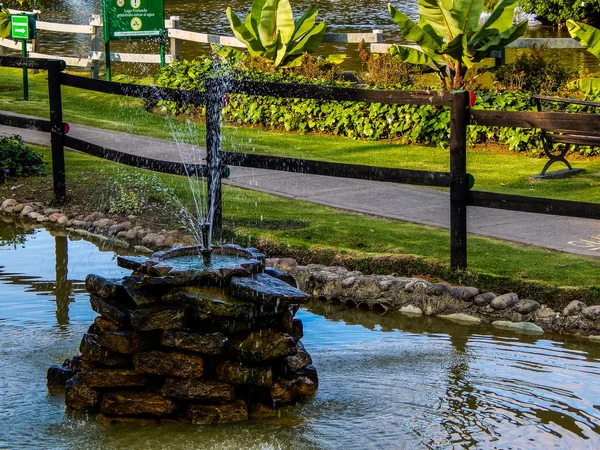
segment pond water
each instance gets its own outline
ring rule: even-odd
[[[391,19],[387,10],[388,0],[364,0],[356,2],[343,2],[339,0],[293,0],[294,13],[297,17],[312,3],[319,8],[319,20],[325,20],[331,32],[369,32],[375,29],[383,30],[384,41],[389,44],[401,41],[402,37],[398,27]],[[232,35],[225,12],[227,7],[231,7],[238,16],[244,18],[252,4],[252,0],[165,0],[165,18],[172,15],[180,17],[180,27],[185,30],[225,35]],[[101,14],[101,0],[41,0],[42,10],[42,20],[63,23],[87,24],[92,14]],[[90,48],[90,39],[88,35],[55,33],[40,30],[40,41],[42,45],[42,52],[72,56],[87,54]],[[582,49],[561,51],[560,58],[569,64],[586,68],[593,72],[599,70],[598,62],[593,55]],[[362,70],[356,45],[324,44],[320,50],[323,54],[338,53],[345,53],[349,56],[342,66],[350,70]],[[145,53],[158,53],[158,44],[150,40],[138,40],[134,41],[116,41],[110,44],[113,51]],[[542,25],[533,17],[529,17],[530,28],[526,36],[539,37],[569,37],[567,30],[559,31],[552,27]],[[127,73],[141,75],[152,73],[157,70],[157,66],[148,66],[116,63],[117,73]],[[181,43],[181,54],[183,58],[192,59],[207,52],[209,46],[186,42]],[[394,6],[417,21],[418,17],[417,0],[401,0],[392,2]],[[509,61],[517,54],[510,50],[507,55]],[[8,51],[0,49],[0,54]]]
[[[0,221],[0,404],[0,448],[105,449],[442,449],[454,448],[491,449],[591,449],[600,448],[600,347],[585,340],[510,334],[480,326],[461,326],[435,318],[408,318],[398,314],[376,315],[314,302],[297,314],[305,323],[305,346],[312,356],[320,377],[320,388],[314,401],[283,411],[280,418],[217,427],[168,424],[157,426],[97,426],[93,416],[65,411],[63,392],[48,392],[45,385],[45,369],[77,353],[79,340],[96,315],[90,308],[82,281],[89,272],[111,277],[125,276],[129,272],[116,266],[116,253],[85,241]]]

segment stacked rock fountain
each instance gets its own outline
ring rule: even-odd
[[[48,370],[49,386],[66,385],[66,405],[73,409],[100,410],[99,419],[108,422],[155,418],[186,420],[196,424],[225,423],[276,414],[278,407],[306,400],[314,396],[318,385],[317,373],[300,340],[303,335],[302,322],[293,316],[308,296],[284,281],[285,275],[272,269],[264,269],[264,256],[253,249],[243,249],[237,246],[214,248],[211,262],[205,264],[199,247],[187,247],[154,254],[151,258],[118,257],[118,265],[133,270],[132,275],[121,280],[110,280],[92,274],[87,277],[86,284],[93,310],[100,314],[83,338],[80,348],[82,354]]]

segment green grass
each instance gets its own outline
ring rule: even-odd
[[[267,131],[243,127],[225,126],[223,130],[223,148],[227,150],[330,161],[436,171],[449,171],[449,157],[447,149],[387,142],[359,141],[346,138],[316,135],[307,135]],[[474,149],[468,151],[468,172],[474,175],[476,182],[474,189],[505,193],[579,201],[600,202],[600,165],[600,160],[579,160],[573,163],[576,167],[585,169],[585,174],[569,179],[559,180],[536,180],[529,177],[539,172],[545,163],[545,159],[531,158],[521,154],[510,154]],[[64,87],[63,92],[64,119],[68,122],[168,139],[175,133],[183,142],[204,144],[204,124],[161,117],[144,110],[142,100],[127,98]],[[0,110],[16,112],[44,117],[48,117],[46,77],[44,73],[31,77],[30,102],[23,102],[20,70],[0,68]],[[551,170],[564,168],[557,164]]]
[[[285,252],[305,254],[335,255],[340,258],[356,259],[388,256],[414,255],[437,262],[413,264],[415,274],[449,263],[449,233],[441,229],[341,212],[331,208],[300,201],[286,199],[258,192],[224,186],[224,220],[231,233],[234,227],[240,244],[263,244]],[[147,205],[146,213],[139,216],[154,221],[153,226],[181,226],[172,210],[180,203],[191,209],[192,201],[188,180],[184,177],[152,173],[73,152],[66,152],[66,164],[70,203],[82,205],[95,209],[107,208],[116,186],[141,193]],[[600,260],[546,250],[529,248],[491,239],[470,236],[468,244],[469,252],[469,269],[474,275],[473,280],[500,279],[506,284],[534,281],[553,286],[588,287],[599,286]],[[51,198],[51,178],[43,177],[24,180],[14,180],[14,184],[28,184],[31,192]],[[12,192],[9,185],[0,186],[0,196],[7,196]],[[45,148],[35,148],[43,153],[46,160],[50,162],[50,150]]]

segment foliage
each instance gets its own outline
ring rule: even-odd
[[[600,0],[541,0],[519,0],[519,5],[524,12],[534,14],[542,20],[551,24],[560,24],[570,20],[585,20],[594,23],[600,23]]]
[[[361,42],[359,45],[359,56],[366,69],[366,73],[358,75],[363,83],[376,87],[382,86],[388,88],[395,85],[409,85],[413,86],[417,85],[420,76],[426,68],[425,66],[420,66],[407,63],[388,54],[374,54],[365,49]]]
[[[303,53],[314,53],[322,40],[326,30],[326,22],[316,23],[316,17],[318,10],[314,5],[310,6],[300,18],[294,20],[291,6],[288,0],[254,0],[251,11],[246,17],[245,22],[242,22],[229,6],[226,12],[232,30],[237,39],[244,43],[252,56],[262,57],[271,62],[276,67],[293,67],[301,64]],[[332,62],[341,62],[345,55],[337,55],[331,58]]]
[[[14,177],[34,175],[43,173],[45,164],[41,155],[24,144],[21,136],[17,135],[0,137],[0,166],[3,176],[9,176]]]
[[[136,192],[132,190],[127,190],[122,186],[117,186],[117,193],[113,196],[110,197],[109,204],[109,212],[116,214],[139,214],[141,200]]]
[[[404,38],[415,42],[419,47],[400,45],[393,45],[390,50],[390,54],[412,64],[426,65],[438,75],[445,89],[459,88],[463,86],[463,81],[467,70],[486,57],[492,51],[502,49],[522,35],[527,27],[527,20],[512,26],[516,0],[500,0],[486,20],[480,26],[480,18],[484,5],[484,0],[456,0],[443,2],[439,0],[419,0],[419,23],[414,23],[409,17],[388,4],[388,9],[393,19],[401,29]]]
[[[496,85],[501,89],[507,89],[512,91],[531,92],[546,94],[554,94],[561,90],[566,86],[568,82],[576,78],[578,72],[572,67],[570,67],[550,56],[546,51],[546,46],[538,47],[534,46],[519,54],[514,62],[501,66],[496,72]]]
[[[571,20],[570,19],[567,23],[568,30],[571,36],[576,40],[598,59],[600,60],[600,30],[584,23],[577,23]],[[576,85],[580,90],[588,94],[596,95],[600,95],[600,78],[582,78],[577,80]]]
[[[10,16],[9,10],[0,6],[0,38],[5,38],[9,37],[11,33]]]

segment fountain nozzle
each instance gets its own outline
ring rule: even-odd
[[[207,221],[200,224],[202,242],[202,246],[201,253],[203,260],[204,264],[207,265],[210,263],[212,250],[210,244],[210,225]]]

